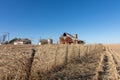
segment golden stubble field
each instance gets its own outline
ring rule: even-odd
[[[89,44],[85,45],[44,45],[40,46],[36,45],[1,45],[0,48],[0,80],[27,80],[25,77],[29,78],[28,80],[104,80],[118,80],[119,76],[119,47],[120,45],[111,45],[93,44]],[[33,49],[35,50],[35,54],[31,69],[28,71],[29,66],[28,65],[31,58],[31,49]],[[28,73],[29,71],[29,75],[28,77]]]
[[[118,79],[120,79],[120,44],[105,44],[105,46],[109,54],[110,53],[111,54],[116,67],[117,75]]]

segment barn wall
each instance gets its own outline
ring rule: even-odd
[[[69,37],[67,36],[65,40],[64,39],[63,35],[60,39],[60,44],[69,44],[71,42],[72,44],[73,40]]]

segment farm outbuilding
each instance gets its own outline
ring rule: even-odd
[[[14,45],[25,44],[31,44],[31,40],[27,39],[19,39],[15,41],[14,40]]]
[[[20,45],[27,44],[31,44],[31,40],[30,40],[26,38],[25,39],[19,38],[16,38],[12,39],[9,43],[9,44]]]
[[[79,41],[78,36],[77,34],[72,35],[67,33],[62,33],[64,34],[60,36],[60,44],[83,44],[86,43],[82,40],[80,40]]]
[[[40,39],[39,43],[37,44],[41,45],[48,44],[53,44],[53,40],[51,38],[49,39]]]

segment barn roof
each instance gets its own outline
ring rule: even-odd
[[[68,33],[63,33],[63,36],[68,36],[74,40],[79,40],[79,39]]]
[[[13,39],[8,43],[20,42],[30,42],[32,41],[26,38],[25,39],[19,38],[15,38]]]
[[[18,41],[27,41],[25,42],[29,41],[28,42],[32,40],[26,39],[28,38],[24,39],[19,38],[15,40]]]

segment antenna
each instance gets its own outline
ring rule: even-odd
[[[0,39],[0,43],[3,44],[7,42],[9,42],[10,34],[11,33],[5,32],[1,32],[0,36],[1,34]]]

